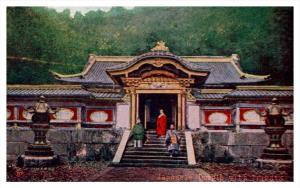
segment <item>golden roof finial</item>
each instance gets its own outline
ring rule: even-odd
[[[169,48],[165,46],[165,42],[161,41],[157,42],[155,47],[150,50],[152,51],[169,51]]]

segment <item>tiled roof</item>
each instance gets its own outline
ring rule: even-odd
[[[96,98],[104,98],[115,99],[119,99],[123,97],[125,95],[122,93],[117,93],[109,92],[111,93],[105,92],[103,93],[91,93],[93,97],[94,96]]]
[[[194,96],[198,99],[222,99],[227,95],[225,94],[195,94]]]
[[[28,96],[32,96],[36,97],[42,95],[49,97],[62,96],[69,97],[67,96],[78,97],[93,97],[101,99],[121,99],[124,95],[124,93],[115,91],[114,90],[110,91],[88,91],[83,88],[79,87],[70,87],[62,85],[56,86],[47,87],[41,86],[27,86],[25,87],[21,85],[17,87],[13,86],[9,86],[7,89],[7,95],[10,97],[15,96],[19,97]],[[222,99],[246,97],[247,98],[252,97],[250,98],[261,97],[293,97],[293,89],[284,89],[286,88],[276,90],[272,89],[255,89],[238,89],[230,91],[230,90],[216,90],[209,91],[209,89],[204,91],[197,89],[193,89],[192,93],[195,98],[199,100],[205,100]]]
[[[29,88],[23,89],[25,88],[8,88],[7,91],[7,95],[10,96],[38,96],[42,95],[47,96],[88,96],[91,94],[87,91],[82,89],[64,89],[60,88],[54,89],[39,89],[35,88],[31,89]]]
[[[196,98],[200,100],[211,99],[224,99],[229,98],[246,97],[250,97],[254,98],[259,97],[293,97],[293,90],[234,90],[228,93],[202,93],[199,91],[194,91],[193,94]]]
[[[56,78],[59,80],[72,83],[87,83],[106,84],[113,84],[113,82],[109,76],[106,72],[107,69],[115,65],[122,64],[124,64],[124,62],[97,62],[95,63],[94,63],[89,71],[86,75],[82,76],[78,76],[63,78]]]
[[[258,82],[263,81],[263,79],[251,78],[241,78],[240,74],[237,71],[232,65],[230,62],[215,62],[217,63],[211,62],[194,62],[192,63],[191,63],[195,69],[206,69],[210,70],[210,74],[207,79],[205,83],[205,84],[209,85],[209,84],[213,85],[220,84],[238,84],[247,83]]]
[[[109,70],[122,70],[126,69],[141,60],[152,57],[167,57],[176,60],[182,64],[182,65],[191,70],[198,71],[209,71],[210,73],[205,83],[206,84],[225,84],[246,83],[263,81],[262,79],[254,78],[241,78],[241,76],[238,72],[229,61],[219,62],[190,62],[186,61],[180,57],[173,54],[169,52],[151,52],[138,56],[132,60],[126,63],[118,64],[109,68]]]
[[[293,95],[293,91],[291,90],[270,90],[272,91],[268,90],[236,90],[227,95],[227,97],[292,97]]]
[[[207,69],[210,73],[205,83],[205,84],[209,85],[226,84],[232,84],[253,83],[263,81],[263,79],[253,78],[240,78],[240,74],[237,71],[231,64],[230,62],[186,62],[184,63],[194,70],[202,71]],[[95,83],[96,84],[111,85],[114,83],[106,72],[106,70],[118,67],[122,67],[123,68],[128,66],[128,63],[121,62],[115,63],[117,62],[95,62],[91,68],[86,75],[82,77],[78,76],[66,78],[58,78],[58,80],[74,83],[91,84]]]
[[[71,83],[88,84],[109,85],[113,85],[114,83],[110,76],[108,75],[107,71],[120,71],[125,70],[138,62],[146,59],[155,58],[166,58],[174,60],[180,64],[187,69],[192,71],[199,72],[209,72],[208,76],[205,82],[205,85],[216,85],[237,84],[241,84],[261,82],[268,78],[268,75],[262,76],[252,75],[245,73],[240,69],[239,60],[236,60],[236,56],[234,53],[231,57],[217,56],[178,56],[170,52],[166,51],[153,51],[134,57],[130,57],[126,56],[122,58],[124,56],[99,56],[91,55],[88,62],[85,67],[82,73],[77,74],[73,75],[62,75],[54,72],[58,80],[67,82]]]
[[[170,52],[160,51],[154,51],[152,52],[148,52],[136,57],[132,60],[126,63],[116,65],[109,68],[109,70],[124,70],[131,66],[139,61],[149,58],[156,57],[164,58],[168,58],[173,59],[180,63],[188,69],[196,71],[199,71],[199,68],[194,66],[190,63],[186,61],[179,56],[175,55],[174,54]],[[206,71],[203,66],[203,70],[202,68],[201,71]]]
[[[53,86],[48,88],[46,87],[36,88],[38,87],[34,86],[31,88],[27,86],[28,87],[24,87],[20,86],[22,87],[8,87],[7,91],[7,95],[12,97],[13,96],[21,97],[24,96],[30,96],[37,97],[42,95],[46,97],[51,97],[62,96],[66,97],[70,96],[75,97],[91,97],[107,99],[118,99],[122,98],[124,94],[119,92],[94,92],[88,91],[82,88],[68,88],[66,85],[66,88],[58,87]]]

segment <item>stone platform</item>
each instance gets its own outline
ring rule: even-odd
[[[255,159],[259,158],[268,144],[269,139],[262,129],[247,130],[241,129],[240,133],[224,130],[220,131],[216,130],[209,130],[205,131],[199,130],[192,132],[193,141],[196,157],[197,159],[201,158],[203,154],[204,144],[201,140],[207,140],[207,142],[215,146],[216,150],[215,157],[223,157],[226,148],[234,158],[238,160],[242,160]],[[89,152],[97,151],[104,146],[108,146],[114,155],[120,142],[124,131],[117,129],[103,129],[91,128],[87,129],[83,128],[79,130],[72,128],[55,128],[48,131],[47,135],[47,139],[51,142],[52,148],[55,154],[59,155],[61,160],[65,160],[74,153],[81,148],[82,144],[86,144]],[[7,130],[7,160],[16,160],[17,157],[24,154],[29,144],[34,143],[33,137],[33,133],[28,127],[20,127],[16,129],[8,127]],[[282,142],[287,148],[292,156],[293,154],[293,130],[288,130],[283,134]]]
[[[25,167],[47,167],[57,165],[59,163],[59,159],[57,155],[49,156],[31,156],[23,155],[18,159],[20,164],[18,165],[22,166],[21,165]]]
[[[258,167],[260,168],[264,168],[266,167],[271,168],[278,169],[285,166],[292,166],[293,164],[293,160],[283,160],[267,159],[256,159],[257,164],[258,162]]]
[[[55,165],[59,163],[59,160],[57,155],[54,155],[54,152],[49,144],[30,144],[25,152],[25,154],[21,156],[19,165],[21,165],[25,167],[46,167]]]

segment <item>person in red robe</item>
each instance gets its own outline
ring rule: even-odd
[[[157,118],[156,125],[156,132],[158,137],[164,136],[163,137],[166,135],[167,123],[167,118],[163,111],[163,109],[160,109],[160,114]]]

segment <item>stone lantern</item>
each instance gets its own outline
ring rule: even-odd
[[[292,157],[288,152],[287,148],[282,144],[281,140],[282,136],[286,130],[284,116],[288,115],[288,113],[285,113],[282,108],[279,104],[277,98],[273,98],[272,100],[272,104],[265,108],[265,112],[259,113],[261,116],[265,117],[265,123],[266,125],[264,129],[265,133],[269,136],[269,141],[270,139],[268,146],[264,149],[262,154],[260,158],[256,161],[263,163],[267,162],[276,163],[281,163],[285,164],[293,162],[291,161]]]
[[[26,167],[44,167],[53,165],[58,162],[58,159],[51,147],[51,146],[48,140],[47,142],[46,135],[50,127],[50,114],[56,113],[56,111],[53,111],[47,103],[44,96],[40,96],[38,102],[32,107],[27,109],[28,112],[32,114],[32,122],[30,125],[30,127],[34,133],[34,143],[29,145],[26,151],[24,156],[23,154],[21,157],[22,164]]]

